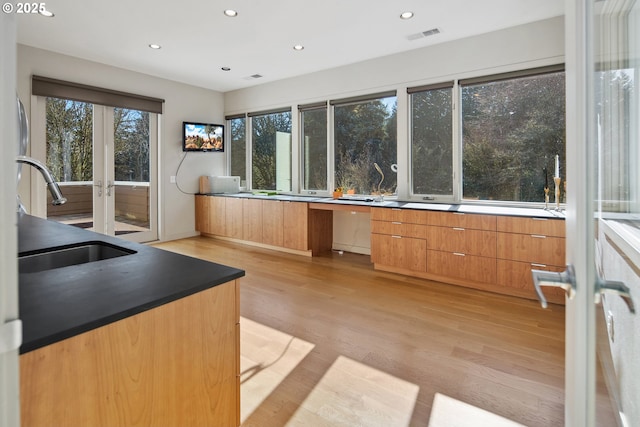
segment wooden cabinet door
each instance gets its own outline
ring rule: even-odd
[[[215,235],[224,236],[226,235],[226,224],[225,201],[224,197],[212,196],[208,197],[209,213],[208,217],[210,233]]]
[[[498,232],[497,235],[497,257],[503,259],[551,265],[564,265],[565,255],[565,238],[551,237],[543,235],[537,235],[502,233]]]
[[[371,234],[371,258],[373,263],[415,271],[426,272],[426,240],[397,236],[378,234]]]
[[[503,287],[514,289],[523,293],[519,296],[522,296],[532,299],[537,299],[537,295],[533,283],[531,271],[533,269],[558,272],[564,271],[567,267],[506,260],[497,259],[497,284]],[[564,304],[565,300],[565,293],[563,289],[552,287],[545,287],[544,292],[548,301],[557,303]]]
[[[496,233],[492,231],[477,230],[458,227],[443,227],[429,226],[427,240],[429,249],[450,252],[456,252],[471,255],[475,255],[496,258]]]
[[[561,219],[535,218],[521,217],[511,217],[506,216],[497,218],[497,230],[503,232],[523,234],[534,234],[559,237],[565,237],[565,221]]]
[[[209,196],[197,195],[195,197],[195,227],[196,231],[203,233],[211,233],[209,226]]]
[[[496,216],[491,215],[473,214],[469,214],[457,212],[432,212],[429,218],[430,224],[433,225],[448,227],[460,227],[469,229],[490,230],[496,231]]]
[[[428,273],[436,275],[483,283],[495,284],[496,278],[496,259],[456,253],[436,251],[429,250],[427,257],[428,264],[427,269]]]
[[[243,203],[241,198],[231,197],[226,198],[225,207],[226,236],[231,238],[242,239],[243,237]]]
[[[263,216],[262,209],[262,200],[246,198],[247,199],[242,199],[243,217],[243,240],[245,240],[260,243],[262,242],[262,233],[263,227],[262,220]]]
[[[309,250],[308,209],[308,204],[301,202],[283,202],[283,244],[286,248],[298,250]]]
[[[283,203],[279,201],[263,200],[262,210],[263,218],[262,243],[270,245],[282,247],[284,238],[283,230],[284,214]]]

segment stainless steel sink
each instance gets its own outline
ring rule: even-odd
[[[22,253],[18,255],[19,269],[19,273],[32,273],[76,265],[94,262],[132,254],[136,253],[136,251],[103,242],[94,241],[90,242],[84,242],[79,244],[49,248],[39,251]]]

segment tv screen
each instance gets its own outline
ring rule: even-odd
[[[214,152],[220,152],[224,151],[224,126],[217,124],[200,123],[192,122],[183,122],[183,151]]]

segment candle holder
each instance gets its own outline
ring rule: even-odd
[[[548,204],[549,202],[549,194],[550,190],[549,187],[545,186],[544,188],[544,192],[545,196],[544,195],[545,203],[545,210],[549,210]]]
[[[561,178],[559,177],[554,177],[555,189],[555,191],[556,211],[560,211],[560,188]]]

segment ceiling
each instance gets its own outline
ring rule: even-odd
[[[353,63],[558,16],[564,15],[564,1],[560,0],[215,0],[83,0],[48,0],[45,7],[56,15],[50,18],[35,14],[18,15],[18,42],[27,45],[218,91],[225,92]],[[430,37],[416,37],[421,33],[436,28],[441,32]],[[232,18],[223,15],[224,9],[235,9],[239,14]],[[400,19],[400,13],[412,10],[414,17],[407,20]],[[149,43],[162,45],[160,50],[149,49]],[[301,52],[292,49],[297,43],[305,46]]]

